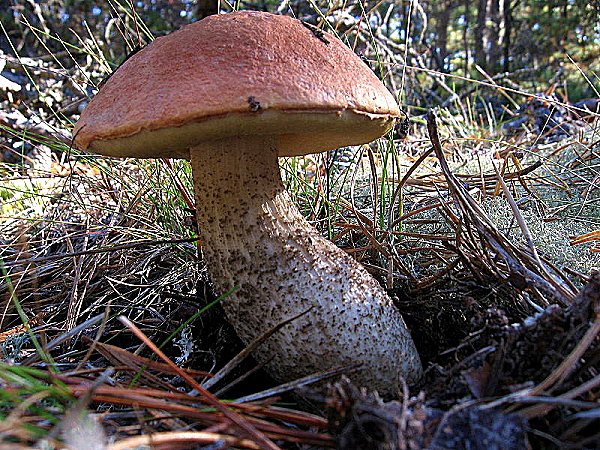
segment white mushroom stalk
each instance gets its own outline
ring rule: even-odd
[[[363,368],[350,376],[358,384],[374,388],[384,395],[392,394],[398,387],[402,376],[410,383],[420,376],[420,360],[401,316],[379,284],[352,258],[318,233],[302,216],[292,202],[282,183],[277,159],[278,151],[273,138],[256,136],[229,138],[204,143],[190,152],[196,192],[199,225],[204,257],[217,292],[226,292],[237,286],[238,290],[222,303],[228,319],[242,339],[248,342],[289,318],[304,312],[309,311],[284,327],[267,340],[255,355],[259,361],[267,363],[268,370],[277,380],[286,381],[327,369],[362,362]]]

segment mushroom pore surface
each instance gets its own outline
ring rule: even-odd
[[[285,320],[301,313],[307,312],[271,336],[255,355],[277,380],[286,381],[327,369],[355,363],[363,363],[362,370],[349,375],[356,383],[376,389],[383,395],[390,395],[397,391],[401,376],[411,383],[420,376],[421,366],[416,350],[400,314],[382,288],[355,260],[322,236],[305,220],[293,204],[282,183],[275,137],[234,137],[205,143],[190,151],[198,209],[198,220],[206,263],[217,292],[222,293],[238,286],[237,291],[222,302],[227,317],[243,341],[247,343]]]

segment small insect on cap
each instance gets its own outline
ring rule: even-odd
[[[74,129],[75,143],[78,148],[111,156],[189,158],[189,149],[207,140],[246,135],[276,135],[281,157],[324,151],[346,145],[356,145],[372,141],[387,132],[399,116],[399,110],[394,98],[365,63],[337,38],[301,21],[285,16],[246,11],[211,16],[154,41],[126,61],[107,81],[82,114]]]

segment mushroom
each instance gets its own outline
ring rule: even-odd
[[[301,155],[370,142],[388,132],[400,114],[396,101],[367,66],[338,39],[294,18],[259,12],[237,12],[209,17],[156,40],[130,58],[111,76],[83,112],[73,131],[78,148],[115,157],[161,158],[185,158],[191,160],[203,254],[217,294],[240,287],[221,303],[231,324],[244,342],[249,342],[290,317],[303,313],[269,338],[254,354],[276,380],[287,381],[326,369],[362,362],[361,370],[349,375],[355,382],[378,390],[384,396],[395,392],[401,377],[412,383],[421,375],[421,363],[404,321],[383,288],[358,262],[325,238],[304,219],[291,200],[282,183],[277,157]]]

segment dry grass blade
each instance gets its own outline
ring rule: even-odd
[[[198,424],[203,424],[209,426],[205,431],[218,426],[225,426],[223,430],[232,428],[224,415],[216,411],[197,398],[185,393],[154,388],[130,388],[110,386],[100,386],[94,390],[91,399],[95,402],[127,406],[134,405],[138,408],[160,411],[171,414],[175,417],[193,419]],[[297,428],[298,426],[324,429],[327,424],[325,420],[311,414],[302,412],[273,407],[266,404],[231,403],[227,405],[233,410],[239,411],[239,415],[243,415],[248,424],[275,438],[290,442],[303,442],[328,447],[332,446],[332,439],[329,435],[312,431],[304,431]],[[69,390],[77,397],[86,396],[90,391],[88,382],[79,378],[71,376],[59,378],[67,385]],[[278,425],[267,420],[281,421],[288,425]]]
[[[58,336],[58,337],[47,343],[45,347],[47,351],[49,351],[76,336],[81,332],[87,329],[92,327],[103,320],[105,318],[105,314],[100,314],[91,318],[68,331]],[[40,357],[36,354],[35,354],[23,361],[23,365],[29,366],[34,364],[39,361]]]
[[[110,363],[116,366],[124,366],[130,369],[137,377],[138,375],[155,385],[159,385],[167,389],[175,389],[165,381],[149,372],[152,371],[158,371],[173,375],[177,374],[170,365],[152,360],[127,351],[116,346],[97,342],[96,348]],[[202,371],[187,369],[179,369],[185,371],[191,376],[205,378],[212,374]],[[90,339],[84,339],[84,343],[91,343]]]
[[[503,178],[498,171],[496,166],[494,165],[494,170],[496,174],[498,182],[507,200],[521,230],[534,261],[542,276],[552,284],[557,290],[561,292],[564,297],[567,298],[574,292],[569,288],[571,287],[566,280],[566,277],[560,281],[556,280],[546,269],[546,264],[541,260],[531,234],[530,230],[522,216],[518,207]]]
[[[598,230],[578,236],[574,236],[570,238],[570,244],[574,246],[575,245],[579,245],[585,243],[596,241],[600,241],[600,230]]]
[[[360,363],[339,368],[336,368],[314,374],[286,383],[280,385],[270,389],[235,399],[235,403],[243,403],[255,401],[280,395],[287,392],[299,390],[308,386],[340,375],[349,373],[360,368]]]
[[[90,255],[102,253],[108,253],[151,245],[154,246],[158,246],[168,244],[175,244],[195,242],[199,239],[196,238],[189,238],[185,239],[150,240],[141,241],[117,245],[104,248],[96,248],[88,250],[76,251],[65,253],[60,253],[49,256],[34,258],[22,259],[12,262],[10,260],[6,262],[6,266],[34,263],[38,263],[57,260],[65,258],[70,258],[80,256]]]
[[[545,401],[538,401],[538,404],[529,408],[520,411],[520,414],[531,418],[544,416],[556,408],[562,406],[564,400],[570,400],[595,391],[600,385],[600,374],[594,378],[580,385],[573,389],[562,394],[555,399],[546,397]],[[525,393],[522,398],[529,403],[529,396]],[[582,406],[588,408],[591,406],[587,403]],[[520,401],[520,396],[516,396],[516,401]],[[572,402],[569,406],[573,406]],[[515,399],[510,400],[515,401]]]
[[[537,395],[549,390],[551,391],[553,387],[558,387],[576,368],[578,363],[583,355],[589,348],[600,333],[600,315],[599,313],[592,325],[578,344],[558,368],[553,372],[541,383],[531,391],[531,395]]]
[[[156,433],[123,439],[108,446],[106,450],[124,450],[148,446],[154,449],[187,449],[199,444],[212,444],[224,448],[223,446],[259,450],[263,448],[252,441],[247,439],[240,439],[225,435],[215,433],[201,432],[194,432],[175,431],[171,432]]]
[[[229,420],[240,428],[244,432],[267,449],[276,450],[280,448],[261,432],[259,431],[238,414],[227,407],[216,397],[205,389],[189,375],[174,363],[126,317],[120,315],[119,320],[126,326],[141,340],[158,356],[193,387],[197,390],[207,403],[218,410]]]
[[[475,251],[478,256],[470,259],[470,264],[477,264],[481,273],[492,270],[495,275],[507,281],[515,280],[515,276],[521,279],[520,285],[529,289],[538,299],[544,305],[557,302],[563,305],[570,305],[576,295],[563,273],[556,273],[548,278],[548,268],[540,267],[534,255],[519,249],[500,233],[468,192],[464,186],[454,175],[447,164],[439,137],[435,114],[431,110],[427,117],[428,130],[433,147],[457,207],[461,213],[461,227],[470,239],[470,250]],[[468,241],[462,238],[461,242],[468,245]],[[498,255],[491,260],[489,255]],[[484,266],[480,262],[489,261]],[[560,291],[555,287],[560,285]]]
[[[203,383],[204,389],[209,389],[215,385],[223,379],[255,350],[271,336],[285,326],[301,317],[311,310],[312,307],[305,311],[290,318],[280,323],[263,334],[251,342],[238,354],[233,358],[211,378]]]

